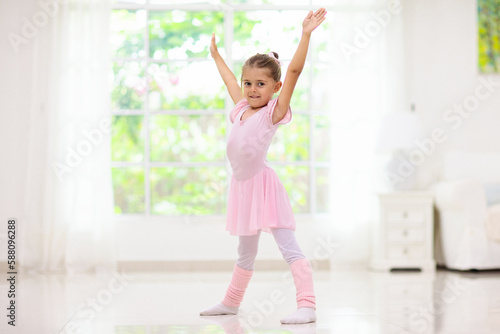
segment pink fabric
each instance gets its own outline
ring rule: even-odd
[[[305,307],[316,308],[314,288],[313,284],[312,269],[308,260],[306,259],[302,259],[294,262],[290,265],[295,284],[297,290],[296,297],[298,308]]]
[[[270,166],[266,157],[269,146],[279,125],[288,123],[291,119],[291,109],[289,108],[284,118],[276,124],[272,125],[272,115],[277,103],[277,98],[270,101],[267,105],[245,120],[241,120],[242,115],[249,106],[248,102],[244,99],[238,102],[230,114],[230,119],[233,124],[227,143],[227,153],[233,172],[229,193],[226,228],[231,234],[240,236],[256,234],[259,229],[270,233],[270,228],[285,228],[295,230],[295,221],[287,193],[274,170]]]
[[[239,307],[243,299],[246,289],[253,274],[253,271],[249,271],[241,268],[235,265],[232,278],[222,303],[230,307]]]
[[[232,178],[229,193],[226,228],[231,235],[244,236],[256,235],[259,229],[269,233],[271,228],[283,228],[295,230],[295,221],[289,199],[285,189],[274,170],[270,168],[266,168],[250,179],[243,181],[237,181],[234,176]]]

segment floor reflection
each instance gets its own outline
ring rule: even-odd
[[[114,334],[190,334],[194,333],[199,334],[313,334],[317,333],[317,323],[297,325],[281,325],[281,328],[255,329],[244,325],[238,316],[212,316],[202,318],[211,324],[203,325],[174,325],[130,326],[116,326]]]

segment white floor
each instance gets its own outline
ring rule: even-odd
[[[199,317],[198,311],[220,301],[230,278],[231,272],[205,273],[162,273],[121,275],[26,275],[17,278],[16,327],[8,326],[6,315],[8,285],[5,278],[0,284],[1,308],[5,314],[1,316],[0,333],[46,334],[65,333],[152,333],[186,334],[245,333],[412,333],[473,334],[500,333],[500,272],[462,273],[439,270],[435,274],[415,273],[380,273],[361,270],[315,271],[315,285],[317,296],[317,324],[282,327],[279,320],[295,309],[295,294],[293,282],[287,272],[256,272],[251,282],[238,316],[212,317]]]

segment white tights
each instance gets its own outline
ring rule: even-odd
[[[289,264],[300,259],[304,259],[305,257],[298,244],[297,240],[296,240],[294,231],[289,229],[271,229],[274,238],[285,260]],[[236,265],[241,268],[247,270],[254,270],[254,263],[258,250],[258,244],[261,232],[260,229],[256,235],[248,236],[240,236],[239,241],[238,252],[239,256]]]

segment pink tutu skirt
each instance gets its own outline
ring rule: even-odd
[[[232,235],[241,236],[256,235],[259,229],[268,232],[273,228],[283,228],[295,230],[295,221],[289,199],[287,193],[278,176],[272,168],[267,167],[249,179],[241,181],[237,181],[233,175],[231,182],[228,201],[226,229]]]

